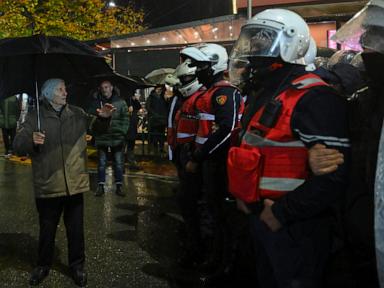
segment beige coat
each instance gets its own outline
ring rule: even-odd
[[[21,154],[29,154],[32,159],[33,178],[35,194],[36,198],[49,198],[82,193],[89,190],[89,176],[87,172],[86,133],[90,125],[95,125],[107,130],[109,121],[104,119],[100,119],[85,113],[81,108],[69,105],[65,106],[60,115],[45,101],[41,106],[40,112],[41,118],[41,130],[45,132],[45,143],[38,148],[33,145],[32,136],[33,131],[37,131],[37,117],[34,111],[28,113],[27,118],[15,138],[13,146],[16,153]]]

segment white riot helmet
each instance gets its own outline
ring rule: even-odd
[[[291,11],[283,9],[267,9],[257,14],[252,18],[242,27],[240,35],[231,53],[231,59],[246,59],[250,60],[251,57],[271,57],[275,58],[279,57],[285,62],[295,64],[305,65],[302,60],[306,53],[310,44],[311,38],[309,28],[303,18],[297,14]]]
[[[227,70],[228,66],[228,54],[226,50],[223,46],[217,44],[209,43],[205,43],[194,46],[191,46],[183,49],[180,53],[181,55],[191,59],[197,62],[203,62],[210,63],[212,71],[213,71],[213,76],[220,72]]]
[[[185,61],[178,65],[174,73],[174,77],[175,75],[179,80],[179,84],[178,89],[180,93],[181,93],[183,97],[188,97],[190,96],[200,89],[203,85],[198,82],[196,75],[196,67],[191,67],[191,59],[186,59]]]
[[[353,49],[358,49],[361,47],[370,49],[380,53],[384,53],[384,0],[372,0],[350,20],[338,30],[336,34],[331,38],[341,44],[346,45]]]

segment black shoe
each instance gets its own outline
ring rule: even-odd
[[[74,282],[78,287],[85,287],[87,284],[87,275],[86,271],[82,268],[80,268],[72,270],[72,275],[71,275]]]
[[[97,196],[102,196],[105,192],[104,186],[103,184],[99,184],[97,190],[94,195]]]
[[[50,270],[49,267],[38,266],[34,268],[34,269],[31,273],[29,281],[29,284],[32,286],[36,286],[40,284],[48,275]]]
[[[124,192],[121,184],[117,184],[116,186],[116,190],[115,191],[116,195],[123,197],[127,196],[126,195],[126,193]]]

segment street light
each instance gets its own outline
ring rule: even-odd
[[[108,7],[112,8],[115,7],[116,7],[116,3],[113,1],[109,1],[108,3]]]

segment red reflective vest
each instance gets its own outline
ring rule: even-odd
[[[204,144],[212,133],[215,123],[215,116],[213,111],[212,102],[212,97],[216,91],[220,88],[225,87],[232,87],[238,89],[227,81],[223,80],[214,84],[214,85],[205,92],[203,96],[199,98],[196,102],[196,108],[198,111],[198,115],[199,121],[197,135],[195,139],[196,145],[200,146]],[[240,106],[238,112],[238,118],[236,121],[234,128],[239,126],[241,117],[244,110],[244,103],[241,98]],[[236,103],[236,101],[233,102]]]
[[[197,134],[199,124],[197,112],[195,105],[197,99],[205,93],[206,89],[200,89],[186,99],[179,110],[176,114],[175,118],[176,138],[176,143],[180,144],[192,142],[194,141]]]
[[[240,147],[232,147],[229,152],[227,162],[228,166],[229,190],[235,197],[249,203],[258,201],[263,198],[276,199],[293,190],[305,182],[309,174],[308,161],[308,151],[303,142],[294,137],[291,125],[291,120],[292,114],[299,100],[307,93],[310,88],[317,86],[324,86],[328,85],[315,74],[308,73],[294,80],[291,87],[281,93],[275,98],[281,101],[282,105],[282,110],[275,126],[269,129],[260,124],[259,120],[263,112],[265,107],[263,107],[257,111],[251,120],[242,139]],[[264,135],[260,136],[260,131],[263,131]]]
[[[195,103],[197,99],[205,93],[206,89],[200,89],[190,96],[191,97],[186,98],[180,108],[175,112],[174,111],[177,100],[175,97],[172,102],[168,118],[167,137],[167,141],[172,149],[178,144],[193,142],[197,133],[198,127],[198,121],[197,112],[195,107]]]

